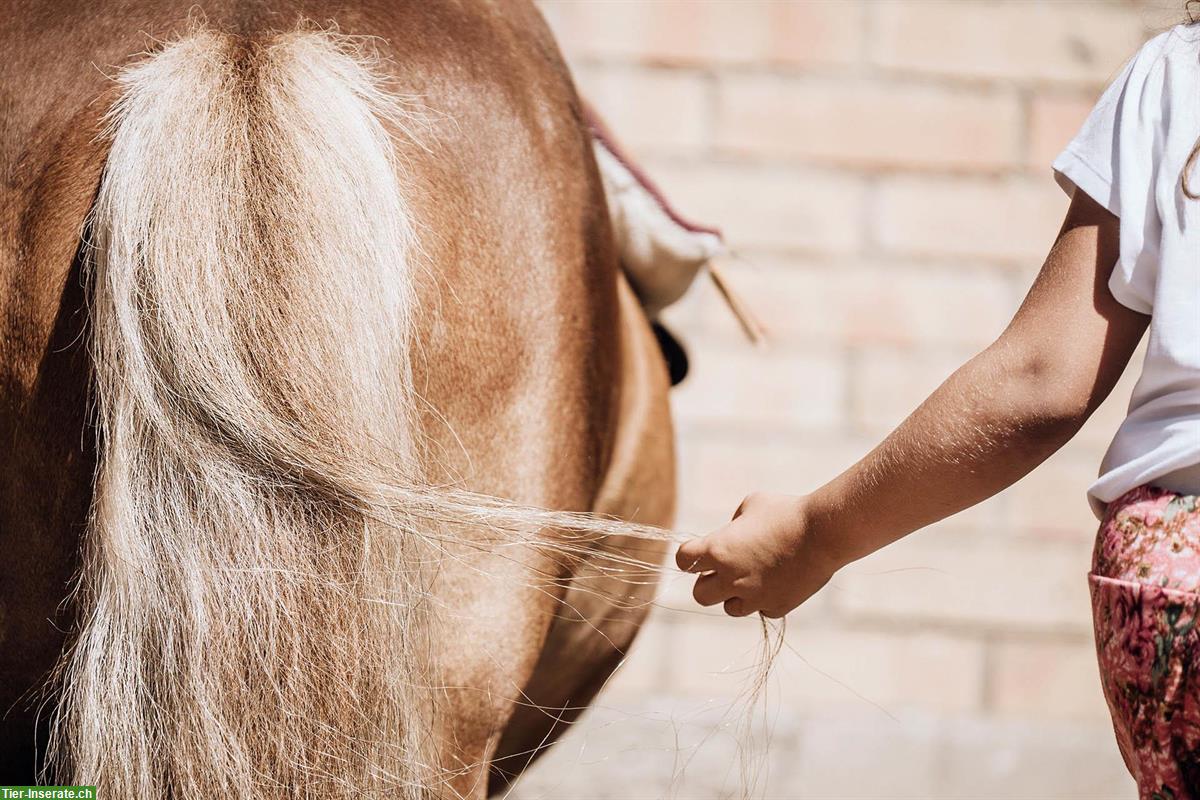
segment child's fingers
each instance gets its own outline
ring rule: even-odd
[[[703,606],[711,606],[728,600],[732,595],[732,589],[726,580],[717,573],[711,573],[698,578],[693,589],[693,596],[697,603]]]
[[[697,573],[708,572],[716,569],[716,565],[709,553],[706,539],[697,539],[686,542],[680,546],[676,554],[676,563],[679,569],[686,572]]]
[[[724,601],[724,610],[727,615],[734,617],[741,617],[750,615],[755,609],[741,597],[732,597]]]

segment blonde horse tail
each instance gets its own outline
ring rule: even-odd
[[[429,684],[423,659],[422,540],[415,514],[445,504],[418,488],[409,351],[413,302],[413,230],[393,139],[415,116],[385,91],[355,43],[318,30],[296,31],[256,43],[198,29],[127,68],[118,77],[121,96],[108,117],[110,151],[86,234],[98,457],[94,501],[77,594],[79,633],[62,666],[51,757],[60,780],[97,785],[101,796],[168,798],[218,796],[427,797]]]

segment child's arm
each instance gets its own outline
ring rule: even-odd
[[[925,526],[982,501],[1016,482],[1068,441],[1113,388],[1150,320],[1116,302],[1106,285],[1118,254],[1118,220],[1084,193],[1077,191],[1056,241],[1040,273],[1010,325],[994,343],[959,369],[871,453],[831,482],[807,496],[750,495],[729,524],[705,538],[683,544],[676,558],[681,569],[706,573],[697,580],[693,595],[703,606],[724,602],[727,613],[738,616],[760,611],[769,616],[782,616],[820,589],[837,569]],[[953,297],[935,298],[928,313],[938,314],[937,302],[954,303]]]

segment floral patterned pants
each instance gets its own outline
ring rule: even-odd
[[[1140,800],[1200,800],[1200,548],[1200,497],[1181,496],[1153,487],[1139,487],[1111,504],[1099,530],[1090,578],[1096,641],[1101,677],[1119,746],[1126,764],[1138,784]]]

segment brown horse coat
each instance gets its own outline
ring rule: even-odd
[[[664,371],[645,320],[619,275],[601,189],[571,81],[537,12],[524,0],[473,3],[438,0],[340,3],[214,0],[197,4],[209,29],[254,41],[293,28],[301,17],[350,35],[377,36],[382,70],[429,111],[431,135],[398,145],[408,173],[404,191],[416,225],[424,269],[416,271],[414,382],[423,401],[420,430],[433,480],[552,509],[596,510],[661,525],[670,521],[673,465]],[[83,343],[87,311],[80,256],[80,229],[96,194],[108,150],[98,126],[116,96],[111,75],[136,53],[188,31],[185,6],[168,2],[10,2],[0,36],[0,156],[5,180],[0,199],[0,665],[0,783],[32,783],[52,699],[40,705],[36,692],[78,623],[66,599],[91,501],[97,448],[89,421],[89,359]],[[595,568],[562,561],[535,549],[518,557],[449,544],[434,587],[442,628],[431,640],[439,685],[437,767],[447,796],[480,797],[486,792],[489,766],[499,758],[493,789],[518,771],[563,715],[553,710],[584,705],[618,661],[644,613],[645,585],[617,602],[580,589],[564,591],[562,580]],[[639,542],[638,553],[654,561],[663,546]],[[615,539],[603,546],[633,550],[632,540]]]

